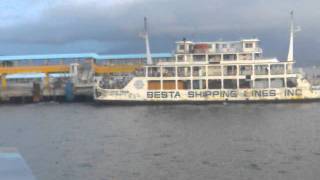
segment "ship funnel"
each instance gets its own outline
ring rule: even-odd
[[[145,40],[146,52],[147,64],[149,65],[153,63],[150,49],[149,37],[148,30],[148,26],[147,17],[145,17],[144,20],[144,28],[143,37]]]

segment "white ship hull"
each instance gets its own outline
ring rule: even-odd
[[[314,89],[307,87],[286,88],[246,89],[213,89],[191,90],[147,90],[147,82],[142,78],[135,78],[123,89],[103,89],[98,86],[95,87],[95,100],[102,102],[151,102],[174,103],[197,102],[201,103],[230,102],[259,102],[264,101],[268,102],[285,101],[289,102],[292,101],[305,101],[320,100],[320,90]]]

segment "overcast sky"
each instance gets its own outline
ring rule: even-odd
[[[192,40],[203,41],[226,40],[238,40],[242,38],[258,37],[261,41],[266,56],[278,57],[282,59],[286,57],[288,46],[289,12],[294,9],[296,18],[296,23],[302,27],[302,31],[296,36],[296,59],[300,65],[307,64],[320,64],[320,55],[315,52],[320,52],[320,22],[320,0],[315,0],[180,0],[0,0],[0,55],[30,54],[67,53],[81,53],[90,52],[103,54],[126,53],[144,53],[144,43],[138,36],[143,28],[143,17],[148,16],[150,23],[150,35],[152,52],[171,52],[174,47],[174,42],[185,37]]]

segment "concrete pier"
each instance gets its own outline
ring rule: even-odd
[[[33,83],[23,84],[15,83],[5,88],[0,90],[0,102],[4,103],[7,102],[11,102],[22,103],[29,102],[52,101],[70,101],[80,99],[84,99],[91,100],[93,96],[93,84],[89,84],[86,86],[75,86],[70,92],[66,91],[66,83],[61,83],[58,87],[53,83],[49,83],[49,88],[44,86],[41,84],[31,84]],[[67,99],[68,93],[73,95],[74,99]]]

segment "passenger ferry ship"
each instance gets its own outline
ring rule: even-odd
[[[238,41],[227,42],[223,41],[211,42],[195,42],[184,40],[176,43],[177,47],[172,62],[159,62],[153,65],[150,53],[146,23],[144,36],[146,41],[147,57],[148,64],[131,73],[113,74],[105,76],[96,84],[94,91],[94,97],[96,101],[113,102],[173,102],[177,103],[184,102],[221,102],[230,101],[234,102],[279,101],[310,100],[315,100],[320,99],[320,90],[313,86],[304,78],[302,74],[294,72],[293,67],[295,62],[293,56],[293,46],[294,36],[297,30],[293,22],[293,12],[291,15],[291,26],[290,41],[288,57],[287,61],[280,61],[277,59],[269,59],[262,56],[263,51],[260,45],[259,39],[245,39]]]

